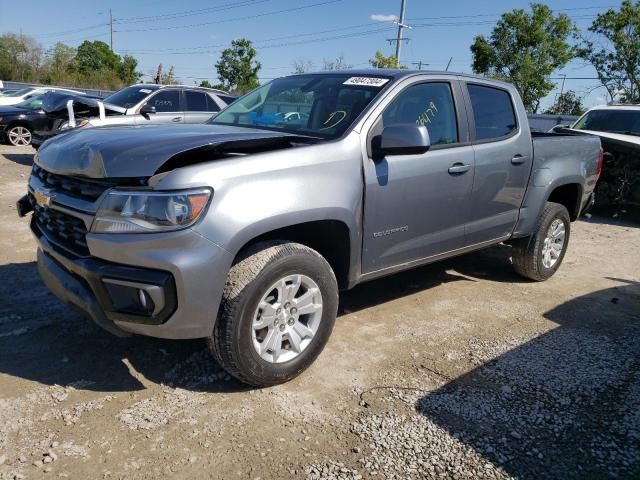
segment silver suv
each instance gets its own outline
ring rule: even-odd
[[[224,91],[214,89],[176,85],[138,84],[123,88],[101,101],[94,98],[59,96],[50,100],[44,108],[51,120],[47,124],[33,132],[33,146],[37,149],[46,140],[56,135],[76,128],[121,125],[130,125],[204,123],[236,98]],[[73,101],[73,109],[76,113],[68,111],[67,104],[69,100]]]
[[[86,124],[93,126],[120,124],[137,124],[135,125],[166,123],[204,123],[216,113],[227,106],[234,99],[228,93],[221,90],[173,85],[140,84],[127,87],[115,93],[104,99],[105,110],[120,113],[127,118],[117,115],[106,115],[106,119],[90,118]]]

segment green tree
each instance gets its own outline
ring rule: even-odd
[[[204,80],[200,82],[199,86],[205,88],[214,88],[212,84],[207,80]]]
[[[58,42],[46,52],[46,59],[43,68],[42,79],[45,83],[57,85],[73,85],[76,80],[76,76],[77,66],[75,61],[76,57],[76,49],[69,46],[63,43]]]
[[[579,56],[593,65],[602,84],[606,88],[611,100],[619,100],[623,102],[636,103],[640,102],[640,1],[623,0],[618,11],[611,9],[597,16],[588,30],[599,37],[596,41],[584,40],[578,51]]]
[[[42,48],[32,37],[10,33],[0,36],[0,78],[7,80],[24,81],[38,81],[39,77],[40,69],[42,65]]]
[[[381,51],[376,51],[373,59],[369,59],[369,63],[375,68],[380,69],[407,69],[398,63],[397,58],[393,55],[385,56]]]
[[[534,3],[531,7],[531,13],[521,9],[516,9],[501,16],[488,39],[481,35],[476,36],[471,47],[473,58],[473,71],[494,78],[504,79],[513,83],[520,93],[527,110],[536,113],[539,107],[540,100],[551,92],[555,85],[549,80],[551,74],[568,63],[574,57],[574,52],[567,39],[576,29],[565,14],[554,15],[547,5]]]
[[[260,62],[256,60],[257,52],[253,47],[251,41],[246,39],[238,39],[232,41],[231,46],[223,51],[220,59],[216,64],[217,73],[222,85],[225,90],[241,93],[245,93],[259,86],[258,73],[261,67]]]
[[[584,113],[585,109],[582,103],[582,99],[576,95],[573,91],[569,90],[558,96],[554,104],[543,112],[547,114],[575,115],[578,116]]]
[[[122,59],[119,68],[119,76],[122,81],[125,85],[131,85],[137,83],[141,77],[141,73],[136,71],[138,65],[138,61],[133,57],[129,55],[125,55]]]
[[[120,57],[112,51],[108,45],[101,41],[84,41],[78,48],[76,58],[78,70],[81,74],[88,74],[96,72],[118,72],[120,65]]]

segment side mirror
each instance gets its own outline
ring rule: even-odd
[[[140,111],[140,113],[146,115],[151,114],[155,114],[156,112],[156,107],[148,104],[144,104],[146,105],[143,105]]]
[[[385,127],[380,135],[373,138],[372,145],[372,152],[375,158],[388,155],[401,155],[422,154],[427,152],[431,145],[428,131],[425,126],[410,123],[408,124],[402,124],[392,125]]]
[[[571,125],[566,125],[558,124],[560,125],[556,125],[549,131],[553,133],[557,132],[560,132],[561,130],[571,128]]]

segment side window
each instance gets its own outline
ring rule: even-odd
[[[220,108],[214,100],[210,95],[205,95],[207,104],[207,108],[206,111],[211,112],[216,112],[220,111]]]
[[[432,145],[449,144],[458,142],[458,132],[455,108],[450,84],[434,82],[412,85],[398,95],[382,114],[384,126],[407,123],[415,123],[427,127]]]
[[[186,102],[186,110],[193,112],[203,112],[207,111],[207,97],[204,93],[186,90],[185,92]]]
[[[235,97],[227,95],[219,95],[217,96],[228,105],[234,102],[238,97]]]
[[[180,111],[180,99],[179,90],[165,90],[158,93],[151,98],[147,103],[156,108],[156,112],[176,112]]]
[[[497,139],[508,135],[517,129],[517,124],[514,110],[510,95],[507,91],[491,87],[469,84],[468,89],[472,105],[476,132],[476,139],[480,140]]]

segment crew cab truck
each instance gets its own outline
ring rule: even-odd
[[[547,134],[531,137],[523,104],[512,85],[473,76],[437,72],[370,70],[295,75],[274,80],[239,99],[205,125],[103,127],[74,131],[45,143],[36,156],[27,195],[17,202],[21,216],[33,210],[30,226],[38,240],[38,269],[45,284],[61,299],[87,313],[96,322],[116,335],[139,334],[170,339],[205,338],[213,355],[229,373],[247,384],[269,385],[287,381],[302,372],[320,354],[332,331],[338,307],[338,292],[365,281],[502,242],[512,243],[515,271],[536,282],[550,278],[560,266],[568,246],[571,224],[590,200],[602,160],[599,138],[583,134]]]

